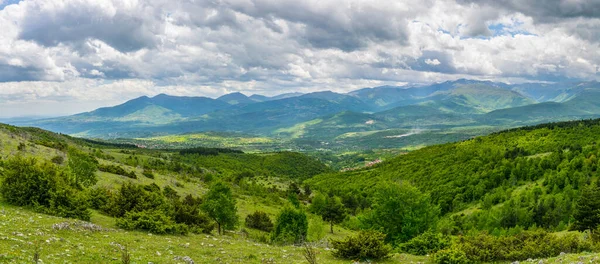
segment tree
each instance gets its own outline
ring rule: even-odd
[[[386,241],[390,242],[399,243],[405,242],[429,229],[434,224],[440,209],[431,205],[429,196],[422,193],[417,189],[408,183],[390,184],[380,188],[376,192],[374,196],[374,203],[371,211],[360,219],[365,228],[378,230],[386,234]]]
[[[326,196],[320,193],[316,193],[312,200],[312,202],[309,208],[310,212],[319,215],[321,215],[324,208],[326,204]]]
[[[325,206],[324,206],[322,212],[321,210],[321,215],[324,221],[328,222],[330,225],[330,231],[333,235],[333,225],[339,223],[343,221],[346,215],[345,209],[343,205],[338,197],[333,196],[326,198]]]
[[[287,206],[281,210],[277,218],[276,222],[275,227],[272,234],[272,240],[284,244],[293,243],[297,243],[301,242],[306,238],[308,231],[308,220],[306,214],[300,210]]]
[[[81,186],[88,187],[94,185],[97,181],[95,173],[97,169],[98,162],[93,157],[82,152],[74,148],[70,148],[68,152],[68,166],[71,172],[71,175],[73,179],[73,183],[77,186],[83,185]]]
[[[221,182],[218,182],[212,185],[208,193],[204,196],[201,208],[211,218],[216,222],[219,234],[221,234],[223,230],[231,230],[237,225],[238,221],[236,202],[232,195],[232,192],[229,186]]]
[[[595,230],[600,223],[600,181],[590,184],[583,189],[580,197],[576,205],[576,211],[574,215],[575,221],[573,228],[576,230],[584,231],[585,230]]]

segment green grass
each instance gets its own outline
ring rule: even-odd
[[[259,243],[239,232],[231,233],[222,236],[204,235],[171,236],[165,235],[154,235],[150,233],[115,229],[113,219],[99,214],[94,214],[91,221],[106,230],[100,231],[92,231],[77,227],[70,230],[56,230],[53,225],[66,222],[72,224],[78,221],[35,213],[25,209],[0,203],[0,256],[0,263],[31,263],[38,244],[40,259],[45,263],[120,263],[121,251],[120,246],[127,246],[133,263],[184,263],[174,260],[178,257],[188,256],[197,263],[306,263],[302,256],[302,248],[293,246],[276,246]],[[350,263],[350,261],[333,258],[326,247],[317,247],[319,263]],[[397,254],[389,260],[375,263],[405,263],[425,261],[427,257],[419,257]]]

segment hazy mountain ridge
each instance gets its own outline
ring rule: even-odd
[[[355,90],[345,94],[326,91],[305,94],[293,93],[270,97],[258,95],[247,96],[241,93],[231,93],[215,99],[204,97],[183,97],[161,94],[154,97],[143,96],[113,107],[106,107],[72,116],[12,123],[18,125],[35,126],[63,133],[94,137],[117,137],[124,134],[131,135],[153,133],[177,134],[200,131],[226,131],[283,136],[299,133],[280,133],[281,131],[298,129],[298,125],[309,122],[302,126],[303,137],[319,134],[334,137],[341,133],[379,130],[394,128],[431,127],[451,127],[473,125],[511,126],[600,116],[600,88],[597,82],[557,84],[524,84],[512,85],[487,81],[478,81],[462,79],[422,86],[385,86]],[[320,120],[325,122],[310,121]]]

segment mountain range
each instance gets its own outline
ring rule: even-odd
[[[385,86],[361,89],[345,93],[325,91],[304,94],[294,93],[270,97],[259,95],[247,96],[241,93],[231,93],[215,99],[204,97],[184,97],[161,94],[153,97],[142,96],[119,105],[70,116],[12,123],[23,126],[35,126],[57,132],[79,136],[101,138],[143,137],[159,134],[176,134],[209,131],[236,132],[286,138],[298,138],[322,140],[333,140],[348,133],[385,131],[391,129],[449,129],[459,127],[510,127],[547,122],[600,117],[600,82],[562,83],[547,84],[543,83],[511,84],[461,79],[428,85],[416,86]]]

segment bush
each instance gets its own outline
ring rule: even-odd
[[[188,231],[188,227],[184,224],[178,224],[173,221],[169,217],[159,210],[150,210],[152,211],[130,212],[126,213],[123,218],[117,218],[116,225],[121,228],[131,230],[143,230],[158,234],[186,234]]]
[[[189,227],[191,232],[196,233],[203,233],[207,234],[211,233],[215,226],[211,219],[207,215],[200,211],[201,199],[192,197],[191,195],[187,195],[182,201],[176,201],[175,204],[174,219],[176,223],[180,223],[185,224]]]
[[[144,186],[128,183],[122,185],[118,192],[111,196],[111,198],[108,204],[105,208],[105,212],[111,216],[118,217],[123,217],[128,212],[138,212],[152,210],[169,211],[171,210],[170,206],[166,201],[160,192],[150,192],[145,190]]]
[[[385,243],[386,235],[380,232],[368,230],[370,231],[360,231],[357,235],[348,237],[344,240],[339,241],[333,240],[331,241],[334,249],[333,254],[335,257],[354,260],[375,260],[388,258],[391,251],[391,246]]]
[[[440,250],[448,248],[451,244],[450,238],[440,233],[435,233],[431,231],[428,231],[412,239],[405,243],[399,245],[399,249],[404,252],[415,255],[425,255],[434,253]]]
[[[515,235],[495,237],[485,233],[461,237],[457,242],[456,246],[466,254],[470,260],[478,262],[509,261],[519,260],[531,258],[543,258],[557,256],[562,252],[569,253],[576,253],[584,251],[589,251],[593,248],[591,241],[582,239],[576,234],[567,234],[560,236],[555,235],[542,230],[525,231]]]
[[[144,169],[142,173],[142,175],[143,175],[148,178],[150,179],[154,179],[155,177],[154,173],[150,170],[148,170]]]
[[[53,164],[48,162],[40,164],[33,158],[26,159],[18,156],[3,163],[4,170],[0,170],[4,179],[0,188],[0,194],[8,203],[19,206],[26,206],[34,208],[38,211],[49,214],[65,217],[77,218],[83,220],[89,220],[90,216],[85,198],[68,185],[67,174],[60,168]]]
[[[109,190],[105,188],[101,187],[97,188],[95,188],[89,189],[88,194],[88,199],[90,207],[94,209],[99,210],[105,211],[106,209],[104,208],[109,202],[111,198],[111,194]]]
[[[307,241],[314,241],[314,242],[322,240],[325,236],[327,231],[327,224],[321,219],[322,218],[317,216],[313,216],[309,218],[309,222],[308,231]]]
[[[99,164],[98,166],[98,170],[105,172],[123,176],[134,179],[137,179],[137,176],[134,171],[130,171],[130,172],[127,171],[123,168],[119,166],[113,165],[107,165]]]
[[[37,209],[44,213],[55,215],[60,217],[73,218],[89,221],[92,213],[88,210],[88,206],[87,197],[82,193],[78,193],[71,189],[62,188],[64,189],[58,189],[55,191],[51,192],[50,204],[49,207],[42,207]]]
[[[59,155],[52,157],[51,162],[53,162],[55,164],[59,165],[63,164],[64,160],[64,157]]]
[[[257,211],[252,214],[248,215],[245,220],[245,225],[250,228],[256,229],[268,232],[271,232],[273,229],[273,224],[271,220],[268,215],[264,212],[260,211]]]
[[[467,258],[465,253],[459,250],[455,249],[445,249],[437,252],[432,258],[432,263],[437,264],[466,264],[473,263]]]
[[[272,234],[272,240],[279,244],[296,244],[302,242],[306,238],[308,231],[308,222],[306,214],[303,211],[289,207],[285,207],[285,208],[281,210],[277,218],[276,222],[275,227]]]

